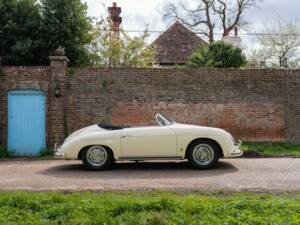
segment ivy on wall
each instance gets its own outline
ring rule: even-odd
[[[6,75],[3,69],[0,67],[0,78],[2,78]]]

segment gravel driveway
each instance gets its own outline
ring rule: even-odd
[[[231,159],[221,160],[216,169],[205,171],[190,170],[187,166],[186,162],[164,162],[160,163],[156,162],[130,163],[117,163],[114,169],[110,171],[95,172],[87,171],[82,166],[81,161],[66,161],[62,160],[48,161],[4,161],[0,162],[0,190],[19,190],[42,191],[50,190],[71,191],[94,191],[127,190],[167,189],[187,191],[193,190],[208,191],[272,191],[276,192],[295,191],[300,191],[300,159],[285,158],[253,159]]]

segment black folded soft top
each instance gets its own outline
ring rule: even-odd
[[[130,126],[122,125],[117,125],[105,124],[101,123],[97,125],[100,126],[98,127],[108,130],[120,130],[126,128],[130,128]]]

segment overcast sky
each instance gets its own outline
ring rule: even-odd
[[[107,6],[111,6],[112,2],[116,2],[122,9],[122,13],[123,21],[122,25],[124,29],[135,30],[143,30],[146,22],[150,24],[149,30],[164,30],[171,24],[168,24],[162,20],[163,6],[168,2],[173,0],[114,0],[116,1],[108,0],[81,0],[88,3],[89,9],[89,15],[95,17],[99,17],[106,14],[103,4]],[[259,32],[265,23],[269,24],[275,23],[279,15],[284,20],[290,20],[297,19],[300,8],[300,0],[264,0],[259,6],[251,9],[247,12],[245,17],[251,24],[247,32]],[[251,40],[247,40],[247,45],[251,44]],[[159,34],[153,34],[152,39],[154,38]]]

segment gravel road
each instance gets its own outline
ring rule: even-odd
[[[140,190],[163,189],[183,191],[190,191],[194,190],[211,192],[220,191],[282,192],[292,191],[300,192],[300,159],[284,158],[252,159],[227,159],[221,160],[216,168],[208,171],[199,171],[189,169],[186,162],[169,162],[117,163],[113,170],[92,172],[84,169],[80,161],[66,161],[62,160],[44,161],[0,161],[0,190],[57,191],[99,191],[122,190]]]

